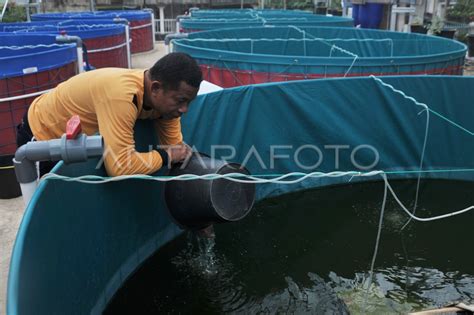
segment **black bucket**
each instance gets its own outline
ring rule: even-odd
[[[0,158],[0,199],[8,199],[17,197],[21,195],[21,190],[19,185],[16,179],[15,171],[13,165],[12,158],[13,160],[13,155],[2,155]]]
[[[474,57],[474,34],[470,34],[468,37],[469,56],[470,57]]]
[[[215,223],[238,221],[246,216],[251,210],[255,200],[255,184],[249,183],[240,183],[225,179],[216,179],[212,180],[197,180],[179,181],[175,180],[166,183],[165,188],[165,200],[171,215],[180,226],[188,229],[199,230]],[[214,160],[207,156],[195,152],[185,165],[179,164],[175,165],[169,172],[169,176],[177,176],[185,174],[193,174],[197,175],[239,173],[249,175],[249,171],[238,164],[230,163],[220,160]]]

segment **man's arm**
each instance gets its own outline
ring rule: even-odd
[[[183,138],[181,128],[180,118],[177,118],[168,120],[162,119],[156,119],[154,123],[157,134],[159,140],[161,145],[166,146],[181,144],[183,142]]]
[[[131,103],[119,100],[115,100],[110,104],[97,104],[96,111],[100,133],[103,137],[105,146],[104,157],[105,166],[108,174],[114,176],[136,174],[150,174],[155,172],[161,168],[163,163],[163,159],[158,151],[154,150],[144,153],[140,153],[135,150],[134,131],[134,127],[137,116],[137,108]]]

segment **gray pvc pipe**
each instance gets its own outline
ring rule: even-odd
[[[131,56],[130,37],[130,30],[129,21],[123,18],[114,18],[113,22],[117,24],[121,24],[125,25],[126,44],[127,52],[127,58],[128,68],[131,69],[132,67]]]
[[[57,161],[62,160],[66,163],[80,162],[85,161],[89,158],[102,156],[103,152],[103,141],[101,136],[89,136],[82,134],[75,139],[67,140],[65,134],[59,139],[44,141],[29,142],[17,149],[13,160],[17,179],[19,183],[29,183],[37,179],[37,174],[35,162],[40,161]]]
[[[83,55],[82,40],[81,38],[77,36],[63,35],[59,35],[57,36],[56,37],[56,42],[63,43],[76,43],[77,55],[77,73],[81,73],[84,72],[83,61]]]
[[[77,36],[65,35],[57,35],[56,37],[56,41],[62,43],[77,43],[78,48],[79,47],[82,47],[82,40],[81,38]]]
[[[166,35],[164,41],[165,45],[169,45],[171,41],[171,40],[176,39],[186,38],[188,37],[188,33],[177,33],[173,34],[170,34]]]

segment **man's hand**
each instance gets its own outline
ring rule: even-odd
[[[169,161],[173,164],[174,163],[182,162],[188,158],[192,155],[192,151],[191,147],[184,143],[180,144],[174,145],[166,149],[168,156]]]

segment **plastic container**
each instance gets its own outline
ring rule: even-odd
[[[474,34],[470,34],[468,37],[469,56],[470,57],[474,57]]]
[[[360,9],[360,5],[358,4],[353,4],[352,13],[352,17],[354,21],[354,26],[358,26],[360,23],[359,15]]]
[[[237,221],[245,217],[251,211],[255,198],[255,184],[239,183],[225,179],[209,180],[171,181],[165,185],[165,199],[171,215],[177,222],[182,227],[194,230],[200,230],[214,223]],[[195,153],[186,165],[182,167],[183,164],[179,164],[172,168],[169,174],[171,176],[177,176],[185,174],[205,175],[206,174],[222,174],[234,173],[249,174],[248,170],[238,164],[232,163],[227,163],[221,160],[215,160],[202,154]]]
[[[14,163],[12,162],[13,156],[11,155],[0,155],[0,199],[6,199],[15,198],[21,195],[20,187],[16,180],[15,171],[12,165]]]
[[[367,3],[363,5],[360,5],[358,19],[359,17],[359,23],[362,28],[378,29],[382,20],[383,16],[383,4],[377,3]]]

